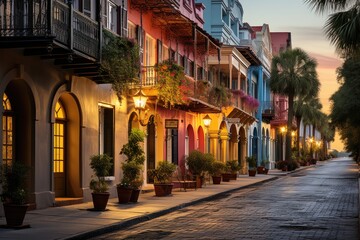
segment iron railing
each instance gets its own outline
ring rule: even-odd
[[[0,41],[2,37],[23,37],[26,41],[26,37],[43,37],[54,36],[56,41],[72,50],[76,50],[98,60],[100,53],[100,46],[99,42],[100,36],[100,32],[99,23],[95,21],[83,14],[75,10],[69,5],[57,0],[2,0],[0,3]]]

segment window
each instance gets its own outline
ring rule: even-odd
[[[223,9],[222,12],[222,21],[227,25],[229,25],[229,17],[227,11]]]
[[[167,150],[167,161],[173,163],[177,165],[178,163],[178,129],[167,129],[167,145],[166,143]]]
[[[116,33],[118,33],[117,20],[117,6],[113,3],[110,1],[105,1],[103,4],[103,23],[106,28]]]
[[[153,66],[155,65],[156,49],[155,41],[151,36],[147,35],[146,34],[145,45],[145,51],[144,55],[145,57],[144,62],[145,66]]]
[[[128,38],[131,39],[136,39],[136,25],[130,22],[128,22]]]
[[[96,20],[96,0],[81,0],[83,1],[79,3],[82,4],[79,7],[80,11],[81,11],[87,16],[93,19],[94,20]],[[76,6],[76,4],[75,4],[74,5],[74,9]],[[75,2],[76,3],[76,0]]]
[[[4,111],[2,119],[3,140],[2,157],[4,165],[8,166],[12,166],[11,165],[13,161],[13,155],[14,149],[13,142],[14,144],[13,137],[14,132],[13,125],[13,120],[11,104],[9,99],[5,93],[4,92],[3,99],[3,107]]]
[[[62,104],[59,100],[56,104],[55,109],[55,114],[54,135],[54,162],[53,167],[54,173],[63,173],[65,169],[65,132],[66,114]]]
[[[163,61],[166,60],[170,59],[169,58],[169,48],[167,46],[163,45],[162,56]]]
[[[99,153],[102,154],[106,154],[113,158],[113,163],[114,161],[114,109],[111,105],[100,104],[99,107]],[[114,175],[114,164],[110,170],[109,175]]]

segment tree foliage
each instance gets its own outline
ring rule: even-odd
[[[289,49],[272,58],[270,86],[271,90],[275,93],[283,95],[288,97],[288,116],[287,129],[292,129],[292,123],[294,115],[294,99],[307,96],[308,97],[315,97],[318,93],[320,85],[317,75],[316,68],[317,64],[315,60],[309,57],[307,53],[301,49],[298,48],[294,49]],[[289,160],[291,157],[291,131],[287,131],[286,138],[286,147],[285,158]]]
[[[360,51],[360,34],[358,34],[360,31],[360,1],[356,0],[305,0],[317,13],[332,12],[325,25],[325,32],[331,43],[334,44],[337,50],[341,55],[346,56],[350,55],[356,52],[359,53]]]
[[[123,95],[131,84],[138,83],[139,79],[140,61],[139,48],[137,44],[129,40],[129,39],[116,36],[110,32],[104,31],[105,41],[104,46],[102,50],[102,59],[100,69],[104,77],[104,81],[112,84],[112,88],[117,94],[120,101]]]
[[[333,124],[340,130],[341,139],[343,140],[346,150],[355,153],[357,157],[360,152],[360,128],[359,124],[360,120],[360,97],[359,99],[360,91],[360,61],[355,58],[348,58],[344,63],[342,67],[338,69],[338,76],[339,80],[342,84],[336,93],[331,96],[332,107],[330,116]]]

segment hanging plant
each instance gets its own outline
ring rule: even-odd
[[[102,50],[102,59],[100,68],[102,75],[106,76],[103,80],[112,84],[112,87],[121,102],[122,97],[128,88],[130,84],[138,83],[139,79],[138,78],[140,66],[140,62],[139,47],[135,42],[129,39],[117,36],[105,30],[104,31],[104,46]]]
[[[246,94],[243,90],[239,89],[234,89],[236,90],[232,90],[233,95],[236,97],[240,97],[241,98],[245,96],[246,96]]]
[[[166,60],[156,65],[155,69],[157,73],[157,84],[158,96],[159,100],[163,102],[163,107],[169,108],[182,104],[186,103],[188,94],[190,90],[188,81],[185,77],[184,68],[181,66],[170,60]]]
[[[232,93],[231,92],[229,89],[222,85],[218,85],[220,86],[215,86],[210,89],[209,96],[209,103],[213,104],[213,105],[221,107],[226,106],[230,106],[231,104]]]
[[[242,97],[242,101],[243,100],[245,105],[251,109],[255,109],[259,107],[259,101],[255,98],[249,95],[246,95]]]

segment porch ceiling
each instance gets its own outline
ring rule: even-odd
[[[244,111],[237,107],[233,107],[233,110],[228,114],[227,118],[239,118],[241,123],[248,124],[252,124],[256,119],[252,116]]]
[[[188,99],[190,102],[186,107],[188,111],[200,113],[220,113],[221,111],[221,109],[220,108],[213,105],[207,103],[201,100],[195,98],[189,97],[188,98]]]
[[[237,47],[237,48],[244,57],[253,65],[261,65],[261,61],[260,60],[256,55],[251,49],[250,47],[242,46]]]

